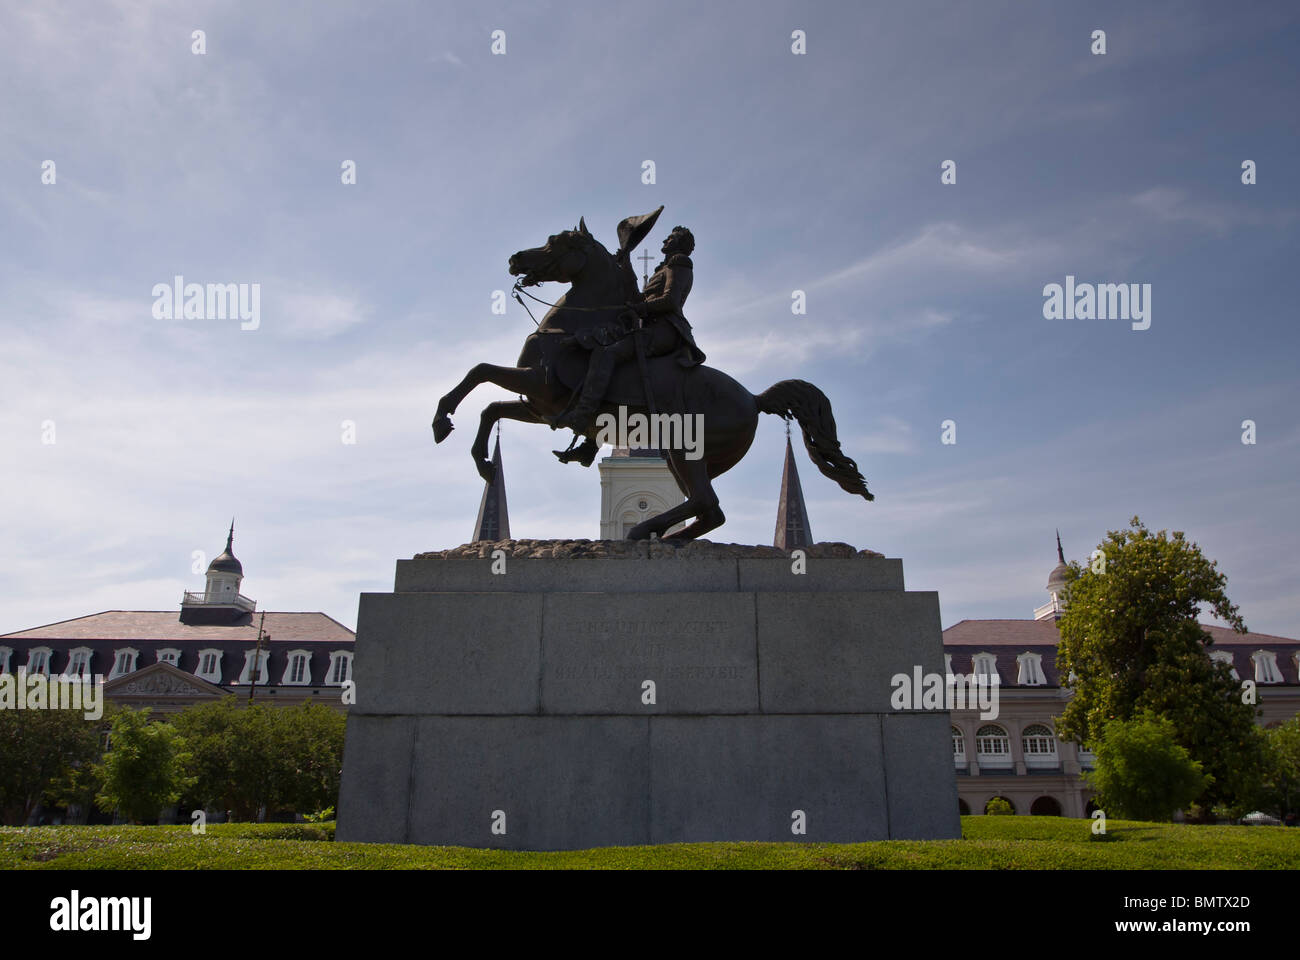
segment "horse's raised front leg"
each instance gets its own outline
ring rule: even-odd
[[[476,387],[484,383],[493,383],[513,393],[527,396],[539,394],[545,389],[545,377],[542,371],[532,368],[510,367],[481,363],[471,368],[461,382],[440,400],[432,425],[436,443],[441,443],[454,428],[449,415],[454,412],[461,401]]]
[[[495,475],[495,468],[488,454],[488,441],[492,428],[501,419],[511,419],[529,423],[538,423],[542,422],[533,410],[521,401],[499,401],[488,404],[481,413],[479,430],[471,447],[471,453],[474,458],[477,471],[487,483],[491,483]]]

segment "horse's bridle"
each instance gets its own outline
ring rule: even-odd
[[[519,295],[522,294],[539,303],[555,309],[570,310],[577,312],[596,312],[623,309],[627,304],[590,307],[564,306],[562,307],[555,303],[551,303],[535,296],[524,289],[525,284],[521,281],[516,281],[512,289],[513,296],[524,308],[536,325],[541,326]]]

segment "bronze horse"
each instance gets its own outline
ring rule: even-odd
[[[502,417],[530,423],[552,423],[581,389],[589,354],[572,342],[575,332],[616,320],[628,301],[641,297],[613,257],[580,220],[578,227],[549,237],[545,245],[520,251],[509,258],[510,274],[522,277],[520,287],[552,280],[572,285],[546,314],[538,329],[527,337],[516,367],[479,363],[439,402],[432,426],[436,442],[441,443],[453,429],[450,415],[476,386],[489,382],[521,396],[520,400],[492,402],[483,409],[478,432],[471,449],[478,473],[489,483],[494,474],[487,447],[491,429]],[[816,386],[801,380],[783,380],[756,396],[725,373],[702,364],[683,370],[670,356],[647,360],[654,411],[659,414],[703,415],[702,448],[693,460],[681,449],[664,450],[668,465],[686,502],[637,524],[628,534],[628,540],[649,539],[692,517],[695,521],[664,539],[691,540],[722,525],[726,520],[711,482],[743,459],[756,433],[759,412],[797,419],[811,462],[846,491],[874,500],[854,461],[841,452],[830,402]],[[630,412],[649,413],[643,376],[637,362],[622,364],[610,385],[599,413],[616,415],[620,405]]]

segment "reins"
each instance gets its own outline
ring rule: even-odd
[[[598,312],[610,310],[617,310],[625,308],[626,304],[592,307],[560,306],[555,303],[551,303],[535,296],[524,289],[523,281],[519,280],[513,285],[512,292],[514,297],[524,308],[537,327],[540,325],[520,296],[520,293],[542,304],[555,309],[570,310],[578,312]]]

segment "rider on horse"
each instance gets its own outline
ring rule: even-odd
[[[674,355],[677,364],[686,369],[705,361],[705,355],[694,341],[690,324],[684,317],[683,308],[693,283],[693,266],[690,256],[695,246],[692,232],[683,226],[675,226],[661,247],[664,258],[647,282],[639,300],[630,300],[616,322],[584,331],[574,339],[578,345],[591,351],[587,374],[577,401],[554,421],[555,428],[567,427],[590,438],[578,450],[567,453],[555,452],[564,463],[576,458],[589,465],[597,449],[593,439],[593,421],[618,364],[635,358],[637,327],[641,328],[642,345],[646,358]],[[636,244],[625,241],[615,257],[630,291],[636,292],[636,278],[629,261],[630,248]],[[646,218],[631,218],[620,225],[620,234],[645,236],[657,215],[658,211]]]

